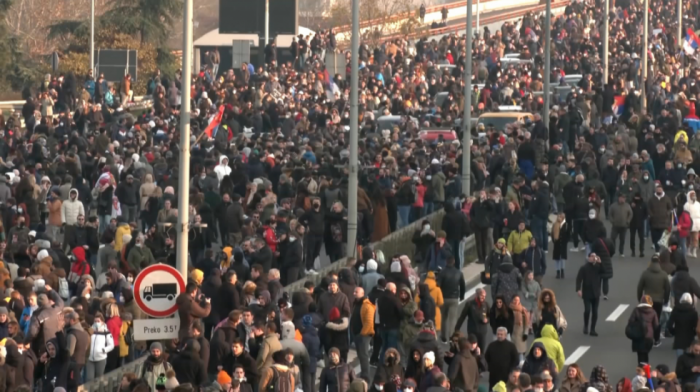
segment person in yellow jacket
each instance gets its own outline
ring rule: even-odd
[[[375,333],[374,327],[376,306],[366,297],[363,287],[359,286],[354,289],[355,310],[359,307],[359,318],[361,322],[359,334],[352,337],[355,342],[356,348],[361,370],[360,377],[369,377],[369,345]],[[357,329],[354,322],[350,327],[353,335]]]
[[[124,222],[120,222],[116,230],[115,234],[114,243],[114,247],[115,251],[120,252],[124,244],[123,239],[124,235],[132,235],[131,231],[131,227],[128,223]]]
[[[528,230],[527,230],[524,222],[521,222],[518,226],[518,231],[512,231],[509,236],[507,241],[507,245],[508,249],[512,256],[513,264],[517,265],[516,262],[521,254],[527,250],[533,237],[532,233]]]
[[[427,273],[424,283],[428,286],[430,294],[434,301],[436,306],[435,321],[436,332],[441,331],[441,308],[444,304],[444,300],[441,288],[437,286],[435,274],[433,271]],[[420,305],[420,299],[418,293],[415,298],[415,302]]]
[[[122,314],[122,322],[119,339],[119,354],[122,365],[126,363],[131,362],[134,358],[134,353],[130,346],[133,342],[133,318],[131,314],[127,312]]]
[[[541,329],[541,337],[533,341],[533,345],[539,342],[544,345],[548,357],[554,362],[557,367],[557,371],[559,372],[563,369],[566,358],[562,344],[560,342],[558,333],[552,325],[548,324]]]

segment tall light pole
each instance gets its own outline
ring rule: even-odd
[[[181,129],[180,142],[179,169],[178,198],[177,247],[176,261],[177,267],[185,280],[188,275],[188,244],[189,222],[189,190],[190,168],[190,126],[192,66],[193,34],[193,0],[184,0],[184,17],[182,61],[182,80],[180,122]]]
[[[95,10],[95,0],[91,0],[90,26],[90,69],[93,73],[93,78],[96,80],[94,61],[94,42]]]
[[[265,0],[265,45],[267,45],[269,41],[269,0]]]
[[[682,39],[683,33],[682,35],[683,25],[682,18],[683,4],[683,0],[677,0],[677,19],[678,24],[677,35],[677,43],[679,50],[679,58],[681,66],[680,69],[680,76],[683,77],[684,75],[684,63],[683,59],[684,55],[683,50]]]
[[[477,0],[476,3],[476,28],[475,30],[477,34],[480,34],[480,0]]]
[[[543,94],[544,102],[542,118],[545,128],[549,128],[550,91],[551,71],[551,62],[550,58],[551,46],[551,0],[546,0],[545,20],[544,59],[545,66],[544,79],[544,89]]]
[[[604,31],[603,54],[603,85],[607,85],[609,77],[608,71],[609,73],[609,13],[610,15],[609,4],[610,0],[605,0],[605,8],[604,25],[603,29]]]
[[[359,61],[359,4],[360,0],[352,0],[352,25],[351,48],[351,75],[350,106],[350,136],[349,145],[350,155],[349,159],[348,188],[348,229],[346,253],[346,257],[356,257],[357,220],[358,216],[357,204],[358,182],[358,141],[359,123],[358,103],[359,96],[358,91],[359,77],[358,73]]]
[[[648,26],[649,8],[649,4],[648,0],[644,0],[644,9],[643,32],[643,44],[641,53],[642,59],[642,74],[641,99],[642,113],[647,113],[646,81],[648,73],[648,55],[647,51],[648,45]]]
[[[472,72],[472,0],[467,0],[467,6],[465,46],[466,50],[465,57],[464,86],[464,111],[462,125],[463,138],[462,143],[462,190],[465,195],[470,195],[470,178],[471,160],[470,156],[471,140],[471,120]]]

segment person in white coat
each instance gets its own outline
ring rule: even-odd
[[[103,375],[106,367],[108,353],[115,349],[113,337],[106,325],[104,318],[101,313],[97,313],[94,318],[93,331],[88,359],[85,369],[85,381],[88,382]]]
[[[224,155],[221,155],[219,159],[219,165],[216,166],[214,170],[218,178],[219,182],[221,182],[223,178],[227,175],[231,175],[230,174],[232,170],[228,165],[229,161],[228,157]]]
[[[698,236],[700,232],[700,204],[697,200],[696,191],[688,191],[688,200],[684,206],[684,210],[688,212],[692,220],[692,225],[690,234],[687,238],[688,244],[687,242],[688,256],[697,257],[698,247]]]

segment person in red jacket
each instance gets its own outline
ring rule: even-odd
[[[687,238],[689,237],[692,227],[693,223],[691,218],[689,212],[684,210],[684,206],[685,202],[682,201],[676,211],[677,223],[677,233],[679,238],[679,242],[681,250],[684,255],[687,254]]]
[[[263,227],[263,236],[265,241],[270,249],[272,250],[273,254],[276,253],[276,249],[278,241],[275,230],[276,228],[276,222],[273,218],[269,218],[265,223]]]
[[[84,247],[75,247],[72,251],[72,253],[74,260],[71,266],[70,272],[68,278],[70,284],[74,285],[73,289],[83,275],[90,275],[90,264],[86,260],[86,256]]]

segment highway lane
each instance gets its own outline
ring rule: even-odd
[[[626,338],[624,331],[631,313],[638,303],[636,292],[637,284],[642,273],[648,266],[653,252],[650,248],[650,240],[646,241],[645,259],[630,256],[628,235],[625,251],[627,257],[621,258],[617,253],[613,258],[613,277],[610,281],[609,299],[600,301],[597,326],[598,338],[583,334],[583,303],[575,291],[575,281],[578,270],[586,261],[585,252],[569,252],[567,262],[565,279],[556,279],[551,249],[547,257],[547,271],[543,281],[543,287],[554,290],[557,301],[568,322],[568,327],[561,339],[567,359],[567,363],[577,363],[588,377],[594,366],[601,365],[605,367],[611,383],[615,383],[623,377],[631,377],[635,376],[636,354],[631,351],[631,341]],[[652,349],[650,356],[651,365],[666,364],[673,372],[675,368],[676,358],[672,348],[673,338],[662,339],[662,346]],[[700,259],[687,258],[691,274],[696,280],[700,280]],[[487,287],[488,299],[491,305],[490,287]],[[466,334],[466,324],[461,329]],[[471,285],[472,289],[477,286],[476,282]],[[606,224],[609,234],[610,225]]]

